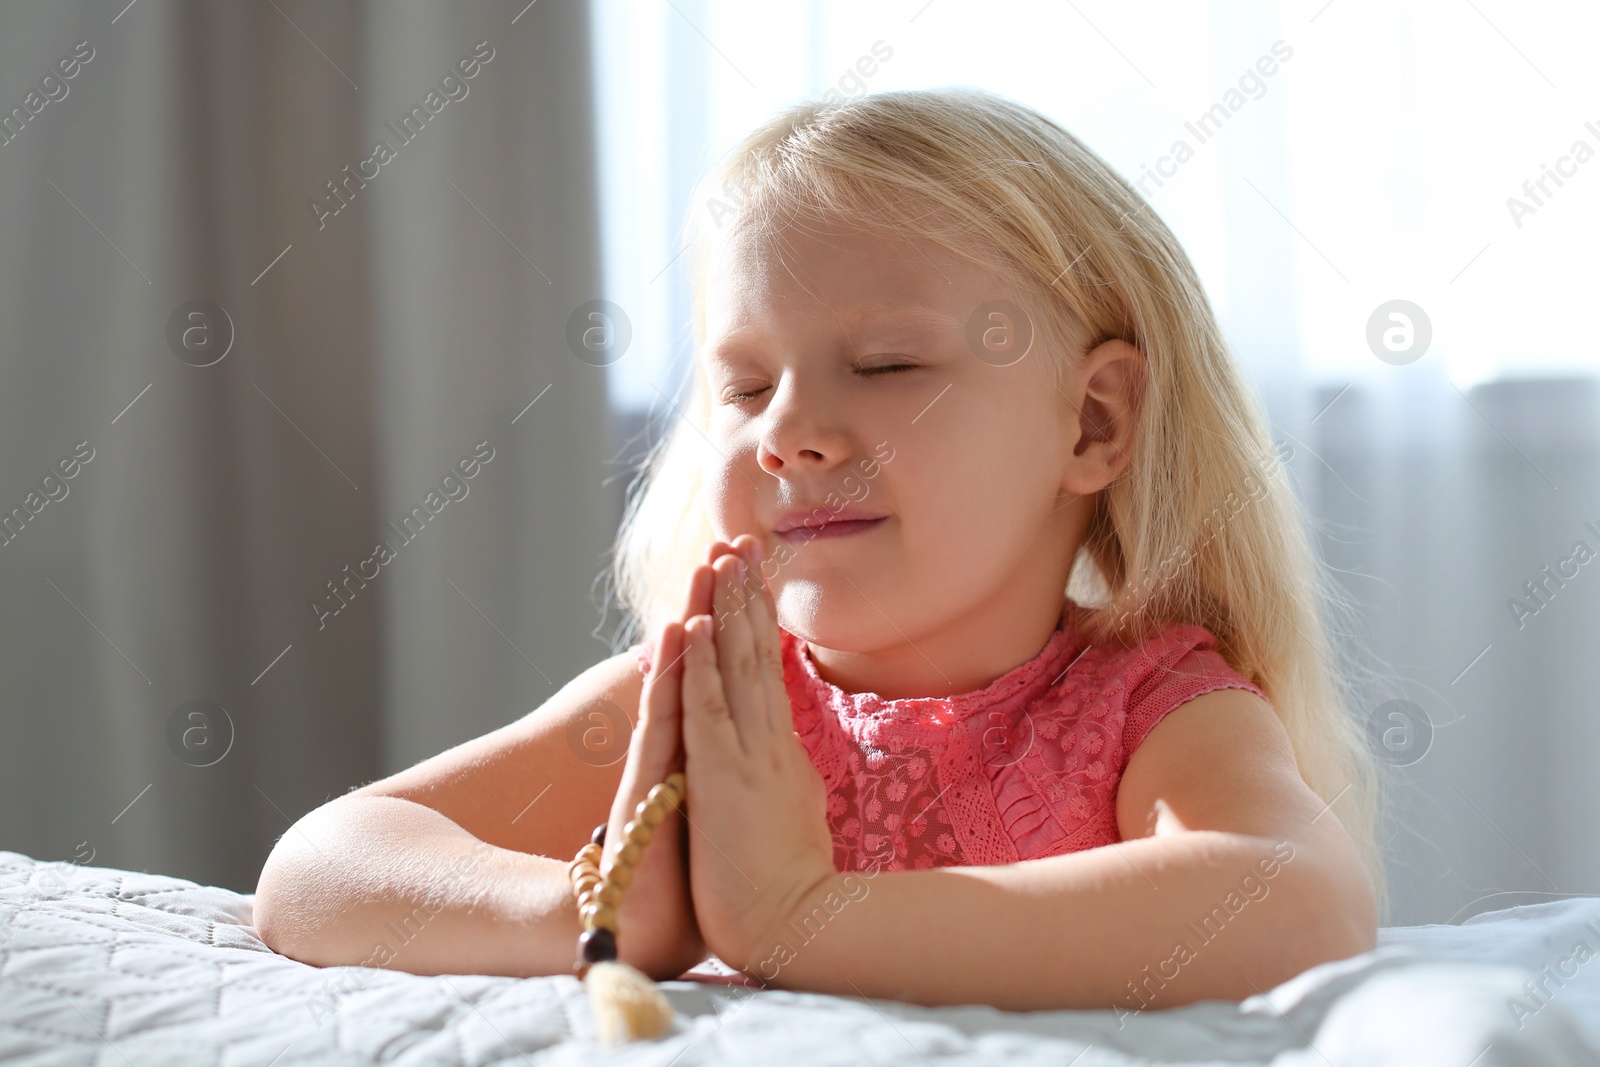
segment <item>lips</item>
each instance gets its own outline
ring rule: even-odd
[[[809,511],[791,511],[780,518],[774,529],[775,536],[788,543],[811,541],[815,539],[842,537],[867,532],[881,525],[888,518],[861,508],[847,507],[833,512],[822,506]]]

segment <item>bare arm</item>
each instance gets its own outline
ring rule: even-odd
[[[393,967],[417,973],[489,973],[522,976],[571,972],[579,927],[566,865],[597,824],[607,821],[622,774],[631,723],[637,721],[642,681],[630,655],[623,654],[595,664],[526,717],[323,805],[297,821],[276,845],[264,866],[257,889],[255,916],[258,932],[269,947],[305,962]],[[647,938],[630,938],[636,962],[670,969],[677,961],[651,961]]]
[[[750,973],[780,987],[908,1000],[922,1004],[986,1003],[1009,1009],[1107,1008],[1130,1012],[1216,998],[1239,999],[1264,991],[1315,964],[1369,950],[1375,942],[1376,910],[1370,884],[1343,826],[1298,776],[1286,736],[1270,708],[1253,694],[1227,689],[1196,698],[1164,719],[1135,754],[1119,788],[1118,812],[1123,844],[1002,866],[835,876],[817,884],[744,961]]]
[[[421,974],[488,973],[522,976],[572,973],[580,926],[566,865],[602,821],[613,843],[649,788],[682,763],[679,656],[682,628],[671,622],[658,635],[650,676],[641,678],[632,655],[620,654],[589,668],[525,718],[325,804],[302,818],[278,841],[260,876],[255,905],[256,926],[263,940],[277,951],[308,963],[391,967]],[[706,958],[688,889],[683,816],[674,812],[659,827],[619,908],[619,958],[660,979],[674,977]],[[711,570],[703,566],[689,579],[684,617],[710,610]],[[711,560],[731,550],[717,541],[707,551]]]
[[[318,966],[353,965],[395,968],[421,974],[479,973],[524,976],[570,971],[578,925],[563,861],[490,845],[424,804],[391,796],[351,794],[307,813],[278,843],[264,867],[257,890],[255,920],[260,937],[275,951]]]

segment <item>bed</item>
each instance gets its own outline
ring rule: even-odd
[[[1375,952],[1318,967],[1243,1003],[1211,1002],[1120,1017],[1111,1011],[1004,1012],[985,1007],[930,1009],[898,1003],[743,988],[706,978],[663,985],[680,1018],[665,1038],[614,1049],[599,1046],[583,989],[573,977],[420,976],[365,968],[314,968],[274,954],[253,935],[250,896],[160,875],[42,861],[0,850],[0,1063],[77,1065],[532,1064],[945,1064],[1237,1064],[1477,1067],[1600,1064],[1600,898],[1563,899],[1484,913],[1460,924],[1382,929]]]

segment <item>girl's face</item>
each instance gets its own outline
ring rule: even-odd
[[[1047,637],[1060,613],[1067,578],[1094,492],[1101,485],[1075,456],[1082,405],[1050,384],[1048,345],[1039,316],[989,315],[995,300],[1026,309],[1029,299],[999,278],[925,241],[811,224],[783,229],[777,241],[743,234],[722,240],[709,266],[704,357],[712,405],[704,483],[713,529],[725,541],[749,532],[763,544],[766,575],[784,628],[812,643],[814,656],[843,668],[851,656],[901,657],[903,670],[875,684],[957,692],[984,681],[983,650],[1017,646],[1020,631]],[[814,537],[788,527],[827,523]]]

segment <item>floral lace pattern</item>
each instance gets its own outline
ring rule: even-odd
[[[1215,652],[1215,637],[1202,627],[1179,623],[1136,648],[1090,646],[1077,632],[1072,618],[1086,609],[1068,600],[1058,627],[1039,654],[976,691],[946,697],[885,699],[876,694],[847,692],[821,678],[805,642],[781,630],[783,668],[796,733],[828,787],[827,813],[837,870],[903,870],[958,865],[990,865],[1075,851],[1120,841],[1115,815],[1116,790],[1132,752],[1163,716],[1186,701],[1214,689],[1241,688],[1266,696]],[[648,670],[649,645],[634,645],[641,670]]]

